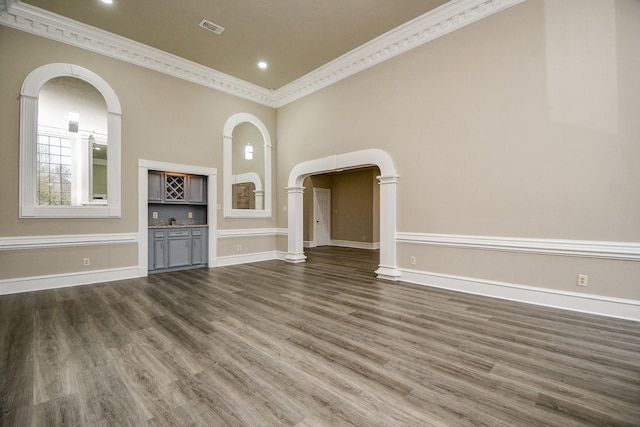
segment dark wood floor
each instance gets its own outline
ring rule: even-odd
[[[308,251],[309,263],[292,265],[279,261],[154,275],[147,278],[0,297],[0,425],[5,426],[58,426],[63,425],[114,426],[174,425],[323,426],[335,425],[382,426],[478,425],[505,426],[640,425],[640,324],[374,279],[378,252],[338,248],[319,248]]]

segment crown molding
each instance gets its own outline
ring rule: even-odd
[[[44,10],[24,3],[18,0],[0,0],[0,24],[117,59],[223,92],[264,105],[273,106],[274,102],[271,91],[237,78],[149,46]]]
[[[280,88],[275,91],[275,106],[278,108],[317,91],[392,58],[479,20],[525,1],[526,0],[452,0],[447,3],[408,22],[370,41],[298,79]]]
[[[0,0],[0,24],[61,42],[156,71],[264,105],[275,108],[281,107],[369,68],[486,17],[520,3],[526,0],[453,0],[370,41],[298,79],[276,90],[267,89],[157,49],[15,0]]]

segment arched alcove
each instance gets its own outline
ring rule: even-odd
[[[380,260],[379,267],[376,271],[377,277],[396,281],[400,275],[396,263],[395,233],[396,229],[396,194],[399,175],[397,173],[391,157],[385,151],[378,149],[368,149],[302,162],[293,167],[290,173],[287,187],[288,199],[288,252],[285,258],[287,262],[296,263],[305,262],[306,258],[303,251],[303,181],[307,176],[370,166],[376,166],[381,170],[378,179],[380,187]]]
[[[271,205],[272,196],[271,191],[271,138],[265,125],[256,117],[248,113],[237,113],[230,117],[225,124],[223,131],[223,194],[224,216],[230,218],[257,218],[272,217]],[[234,145],[240,143],[244,145],[246,141],[234,141],[234,130],[248,124],[260,135],[261,141],[251,141],[261,148],[262,153],[255,152],[263,163],[258,170],[248,169],[238,169],[238,159],[233,159]],[[245,183],[254,183],[255,202],[251,209],[238,209],[232,202],[233,198],[232,193],[234,184]]]

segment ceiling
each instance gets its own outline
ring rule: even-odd
[[[110,5],[98,0],[24,0],[23,2],[153,47],[267,89],[277,89],[285,85],[398,26],[445,4],[446,0],[281,0],[274,1],[256,0],[114,0]],[[226,29],[220,36],[198,26],[204,18]],[[266,61],[269,67],[263,70],[257,67],[258,61]]]

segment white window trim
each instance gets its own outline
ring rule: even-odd
[[[105,80],[90,70],[77,65],[62,63],[52,63],[40,67],[32,71],[24,81],[21,91],[20,132],[20,218],[34,217],[53,218],[80,218],[121,217],[121,107],[116,93]],[[39,206],[36,202],[36,151],[38,115],[38,95],[41,88],[50,79],[64,76],[79,78],[94,86],[102,95],[106,102],[108,114],[108,135],[109,159],[107,167],[108,181],[107,185],[108,199],[106,205],[59,206]]]

